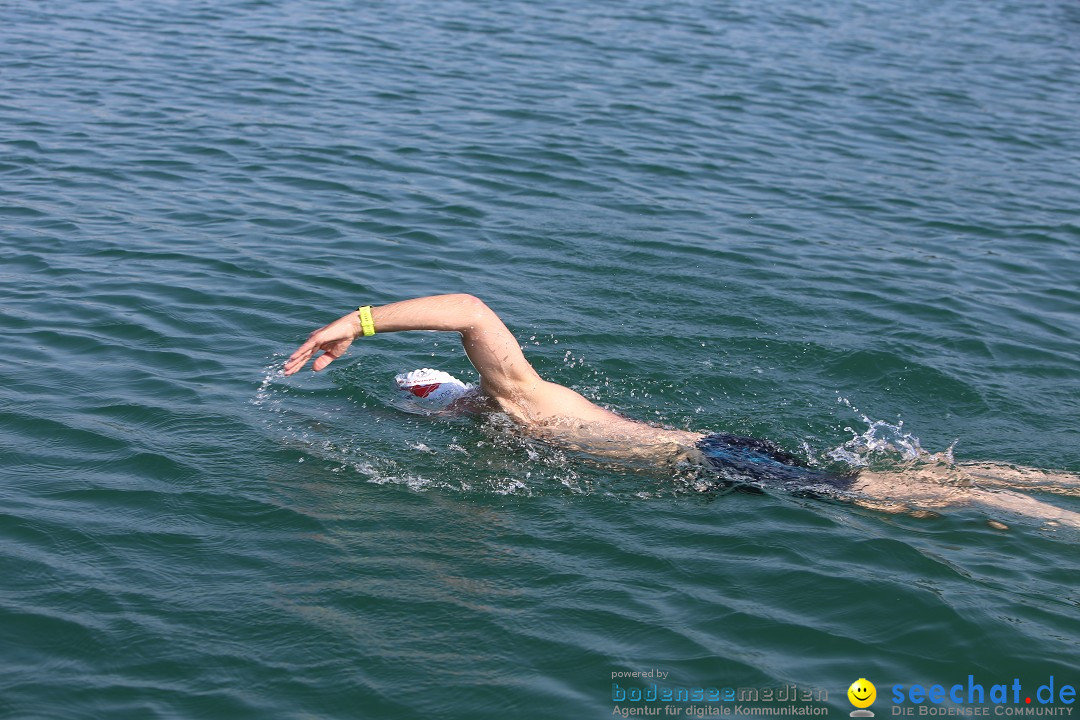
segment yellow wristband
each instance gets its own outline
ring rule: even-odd
[[[359,316],[362,328],[363,336],[367,337],[375,334],[375,329],[373,319],[371,305],[359,307],[358,310]]]

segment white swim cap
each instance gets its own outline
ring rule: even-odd
[[[443,409],[473,389],[473,385],[464,383],[448,373],[428,368],[423,368],[395,376],[395,381],[399,391],[408,396],[408,400],[429,409]]]

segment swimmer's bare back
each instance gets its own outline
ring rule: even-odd
[[[518,342],[495,312],[479,299],[466,293],[418,298],[370,308],[370,334],[416,330],[459,332],[466,354],[480,375],[484,403],[493,411],[503,413],[527,435],[615,460],[652,461],[664,467],[683,459],[704,462],[696,446],[707,434],[654,427],[619,415],[597,405],[570,388],[543,380],[524,356]],[[889,511],[918,511],[950,504],[970,504],[1080,527],[1080,515],[1005,489],[1022,475],[1027,478],[1042,471],[984,463],[974,475],[995,478],[999,492],[987,492],[971,482],[951,482],[956,466],[939,470],[905,470],[893,473],[861,473],[853,490],[858,503]],[[293,375],[314,358],[313,371],[320,371],[345,354],[354,340],[365,336],[361,313],[354,311],[315,331],[285,362],[284,375]]]

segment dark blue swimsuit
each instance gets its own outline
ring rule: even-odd
[[[718,483],[724,487],[742,481],[758,484],[764,487],[780,487],[786,490],[810,494],[820,491],[825,492],[850,489],[858,473],[840,474],[807,467],[802,461],[768,441],[724,433],[714,433],[700,440],[696,446],[708,459],[711,464],[727,481]]]

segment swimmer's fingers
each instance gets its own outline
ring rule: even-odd
[[[324,354],[316,359],[313,369],[319,371],[340,354],[326,348],[320,348],[320,343],[315,340],[309,340],[294,352],[286,362],[283,368],[284,375],[289,376],[302,369],[319,349],[324,349]],[[327,351],[335,357],[327,357]]]
[[[352,341],[351,339],[323,341],[321,331],[314,335],[294,352],[286,362],[283,368],[284,375],[291,375],[300,370],[318,351],[322,350],[323,354],[316,358],[313,367],[314,372],[321,371],[334,360],[346,353]]]
[[[353,340],[361,331],[360,323],[356,313],[351,313],[313,332],[306,341],[287,360],[283,369],[285,375],[290,375],[301,369],[319,349],[323,350],[324,354],[317,358],[312,368],[319,372],[335,359],[345,353]]]
[[[315,351],[315,346],[310,340],[301,345],[292,355],[289,355],[282,370],[287,375],[291,375],[302,367],[306,365],[311,358],[311,354]]]
[[[293,374],[303,367],[310,359],[319,346],[319,341],[317,338],[317,333],[313,333],[306,342],[301,345],[288,359],[283,367],[283,371],[286,376]]]
[[[332,343],[323,348],[323,354],[316,359],[313,364],[313,370],[317,372],[322,370],[335,360],[345,354],[352,340],[346,340],[335,343]]]

